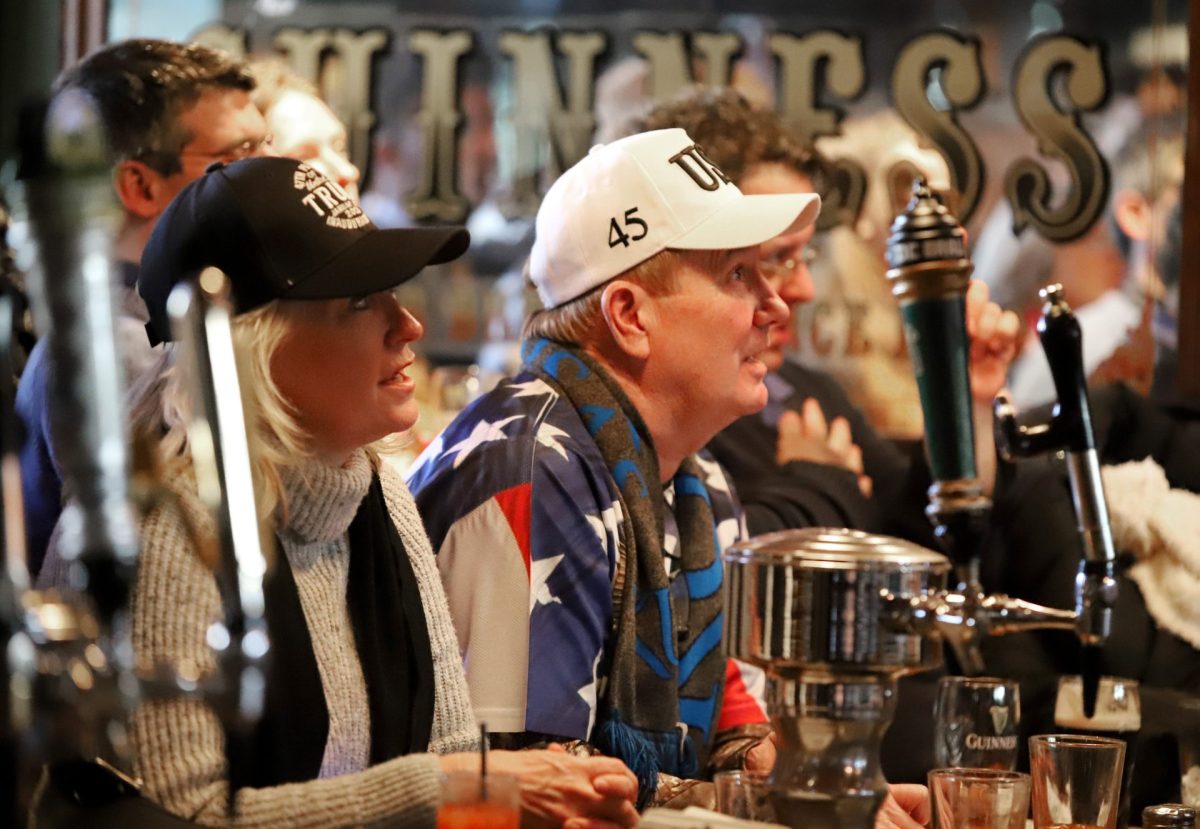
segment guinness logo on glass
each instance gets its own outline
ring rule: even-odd
[[[966,748],[970,750],[1013,750],[1017,744],[1017,735],[999,736],[993,736],[971,733],[966,736],[964,743]]]
[[[995,732],[1001,735],[1005,730],[1008,723],[1009,709],[1005,706],[990,706],[990,713]]]

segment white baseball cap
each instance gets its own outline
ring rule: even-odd
[[[802,227],[814,222],[819,212],[820,198],[815,194],[745,195],[705,155],[683,129],[674,128],[645,132],[592,148],[588,155],[561,175],[545,195],[536,218],[536,235],[530,261],[530,275],[546,308],[551,308],[578,297],[666,249],[723,250],[754,246],[777,236],[799,221]]]

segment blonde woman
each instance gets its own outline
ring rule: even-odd
[[[390,290],[431,263],[450,260],[465,251],[468,236],[461,228],[377,230],[340,187],[301,161],[264,157],[213,169],[184,190],[163,216],[144,254],[139,288],[149,310],[151,340],[171,339],[165,299],[174,285],[212,264],[231,279],[235,309],[234,337],[243,359],[259,501],[274,519],[278,555],[265,589],[272,647],[264,713],[231,780],[222,725],[204,702],[181,698],[147,701],[136,711],[131,728],[145,794],[171,812],[208,825],[265,826],[434,825],[441,772],[477,767],[477,734],[454,633],[432,553],[408,489],[374,453],[371,445],[414,424],[412,345],[422,334],[421,326],[397,301]],[[142,553],[133,599],[133,644],[140,664],[215,666],[205,633],[221,612],[214,575],[194,554],[177,510],[159,507],[141,526]],[[523,825],[589,827],[633,826],[636,781],[618,760],[578,758],[559,751],[497,752],[491,767],[521,777]],[[201,530],[212,527],[197,500],[184,425],[191,402],[168,345],[159,368],[134,390],[133,425],[163,436],[160,448],[174,489]],[[53,541],[41,581],[66,584],[67,570]]]

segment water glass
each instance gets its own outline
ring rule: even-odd
[[[929,771],[928,777],[933,819],[930,829],[1024,829],[1030,796],[1030,775],[1006,770],[963,768],[948,768]]]
[[[1067,676],[1060,679],[1057,692],[1054,716],[1055,726],[1064,733],[1103,737],[1121,740],[1126,745],[1121,776],[1121,797],[1116,822],[1117,829],[1124,829],[1129,825],[1132,776],[1134,772],[1134,744],[1141,727],[1141,703],[1138,683],[1134,680],[1119,677],[1103,676],[1099,680],[1095,712],[1090,719],[1083,714],[1082,681],[1079,676]]]
[[[1126,748],[1124,741],[1110,738],[1078,735],[1039,735],[1030,738],[1030,757],[1032,784],[1032,810],[1035,829],[1112,829],[1116,826],[1120,801],[1122,765]]]
[[[775,813],[770,800],[768,777],[765,773],[739,770],[717,772],[714,777],[717,811],[723,814],[744,819],[763,822],[774,822]]]
[[[936,765],[944,767],[987,768],[1012,771],[1016,765],[1018,742],[1017,729],[1020,719],[1019,685],[1014,681],[989,677],[972,677],[950,676],[940,680],[934,708],[934,753]]]

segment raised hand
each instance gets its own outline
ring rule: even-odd
[[[854,443],[849,423],[844,417],[837,417],[829,424],[818,402],[811,397],[804,401],[800,412],[790,410],[784,412],[779,421],[776,460],[779,466],[795,460],[839,466],[857,474],[859,487],[865,496],[871,496],[873,485],[870,477],[863,474],[862,452],[859,446]]]
[[[1004,311],[995,303],[989,301],[989,290],[987,284],[973,279],[966,295],[966,323],[970,344],[969,365],[972,395],[976,402],[990,407],[995,396],[1005,385],[1008,369],[1017,351],[1019,326],[1019,318],[1011,311]]]

